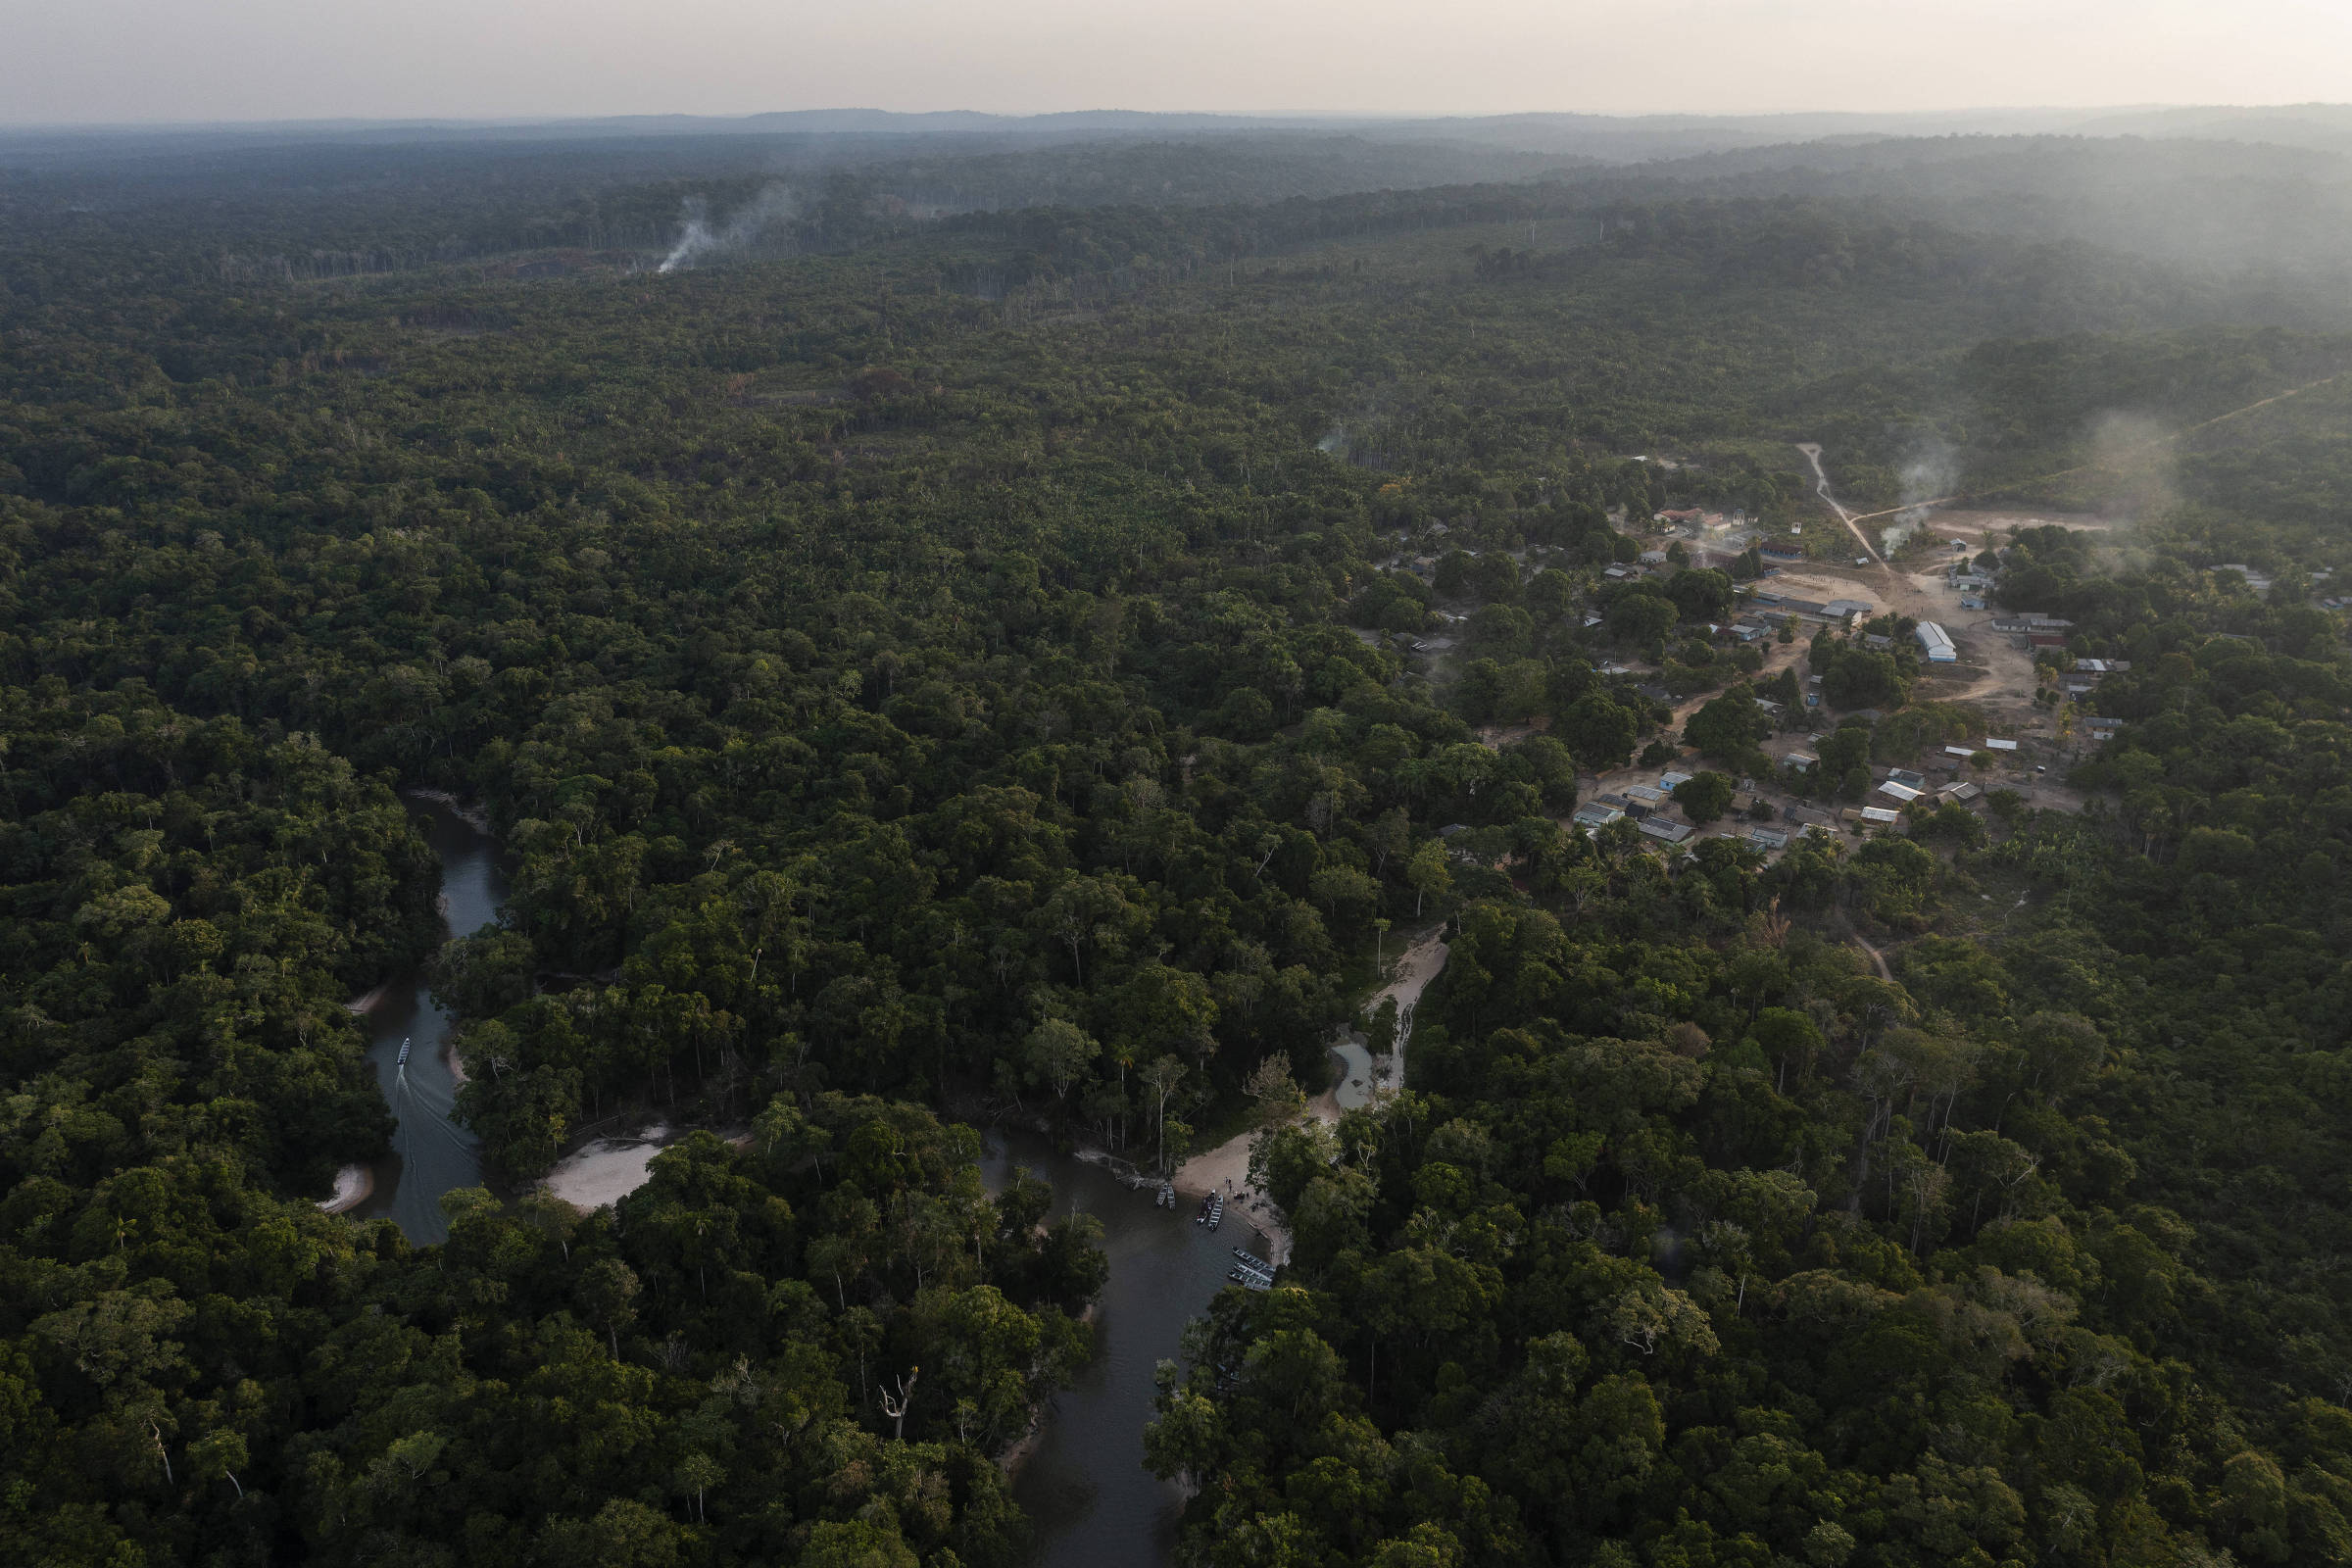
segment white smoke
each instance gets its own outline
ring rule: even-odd
[[[712,258],[746,248],[770,226],[790,220],[798,214],[798,201],[788,187],[770,184],[721,222],[713,223],[706,201],[700,196],[688,196],[682,208],[680,236],[657,270],[662,273],[690,270]]]
[[[2178,505],[2176,436],[2143,414],[2107,411],[2091,423],[2092,468],[2083,498],[2099,509],[2135,516],[2156,515]]]
[[[1959,465],[1953,449],[1939,438],[1927,437],[1914,450],[1901,469],[1902,509],[1883,533],[1884,553],[1890,556],[1900,550],[1927,522],[1931,514],[1930,502],[1952,495],[1959,483]]]

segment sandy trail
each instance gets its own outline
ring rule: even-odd
[[[1449,955],[1441,927],[1424,935],[1400,956],[1391,983],[1371,998],[1366,1011],[1376,1013],[1384,1002],[1393,999],[1396,1004],[1397,1021],[1395,1050],[1385,1064],[1374,1061],[1375,1078],[1385,1087],[1403,1087],[1405,1071],[1405,1050],[1411,1034],[1413,1015],[1421,996],[1442,971]]]
[[[1366,1012],[1376,1012],[1384,1001],[1395,999],[1397,1011],[1397,1030],[1395,1053],[1376,1058],[1355,1039],[1353,1030],[1345,1028],[1329,1047],[1347,1063],[1340,1085],[1309,1102],[1305,1115],[1326,1124],[1337,1123],[1344,1109],[1367,1102],[1380,1092],[1401,1087],[1404,1081],[1404,1054],[1418,1001],[1445,966],[1449,952],[1440,926],[1423,935],[1398,957],[1391,981],[1367,1002]],[[1264,1192],[1250,1184],[1249,1172],[1250,1146],[1259,1133],[1253,1129],[1184,1162],[1173,1177],[1178,1193],[1195,1198],[1219,1190],[1266,1236],[1269,1260],[1279,1265],[1288,1261],[1292,1238],[1283,1217]],[[1348,1075],[1361,1075],[1364,1085],[1360,1097],[1346,1104],[1339,1096],[1349,1089]]]
[[[1874,963],[1882,980],[1892,985],[1893,979],[1889,966],[1882,951],[1872,944],[1849,926],[1849,935]]]
[[[1808,459],[1816,477],[1816,493],[1849,530],[1868,558],[1885,567],[1886,561],[1858,523],[1854,514],[1848,512],[1832,494],[1821,459],[1822,447],[1817,443],[1796,443],[1796,449]]]
[[[1579,800],[1589,800],[1595,794],[1615,792],[1627,784],[1653,782],[1661,767],[1637,763],[1597,773],[1580,773]],[[1801,639],[1787,645],[1772,643],[1764,648],[1764,665],[1753,675],[1740,674],[1736,679],[1759,684],[1797,662],[1808,652],[1808,641]],[[1724,694],[1720,689],[1691,695],[1674,706],[1669,723],[1660,730],[1658,737],[1679,748],[1681,730],[1697,710]],[[1746,612],[1769,619],[1768,607],[1751,607]],[[1843,594],[1849,585],[1840,583],[1833,598]],[[1669,768],[1687,763],[1668,763]]]

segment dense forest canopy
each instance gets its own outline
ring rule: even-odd
[[[24,1562],[1015,1563],[1024,1537],[998,1460],[1084,1357],[1104,1255],[1031,1177],[984,1186],[976,1121],[1019,1117],[1153,1170],[1312,1088],[1400,927],[1442,926],[1451,957],[1413,1019],[1407,1089],[1328,1126],[1275,1122],[1255,1162],[1296,1242],[1274,1291],[1225,1293],[1166,1370],[1149,1462],[1193,1486],[1181,1554],[1200,1563],[2352,1562],[2345,860],[2352,845],[2352,662],[2323,583],[2352,571],[2351,325],[2327,292],[2113,252],[2048,216],[2034,153],[1996,146],[1950,174],[1960,214],[1826,155],[1798,192],[1638,171],[1457,169],[1458,148],[1266,141],[839,156],[792,180],[713,143],[258,153],[192,193],[118,164],[20,170],[0,185],[0,1531]],[[2098,699],[2121,729],[2073,773],[2081,809],[1945,808],[1891,836],[1664,847],[1633,825],[1565,826],[1596,772],[1682,758],[1690,816],[1718,817],[1799,681],[1719,628],[1761,558],[1616,581],[1659,509],[1733,507],[1804,534],[1825,524],[1792,442],[1817,440],[1846,500],[1898,506],[1928,450],[1961,487],[2113,515],[2114,531],[2015,528],[1985,554],[2004,605],[2066,618],[2063,656],[2129,662]],[[332,1168],[384,1151],[390,1123],[344,999],[416,960],[465,1020],[463,1114],[517,1193],[612,1106],[654,1107],[697,1127],[613,1209],[453,1192],[443,1246],[316,1209]],[[1923,701],[1907,625],[1793,642],[1849,720],[1817,743],[1831,784],[1983,725]],[[514,871],[508,917],[436,951],[433,863],[394,791],[424,786],[483,800]],[[2246,154],[2196,149],[2174,172],[2193,181]]]

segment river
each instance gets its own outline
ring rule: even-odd
[[[1096,1313],[1097,1354],[1072,1385],[1054,1397],[1038,1443],[1021,1468],[1013,1492],[1036,1526],[1036,1568],[1087,1568],[1105,1562],[1148,1568],[1168,1560],[1183,1494],[1142,1468],[1142,1430],[1152,1416],[1156,1362],[1177,1356],[1182,1330],[1225,1283],[1237,1245],[1264,1254],[1264,1240],[1247,1221],[1233,1216],[1214,1234],[1192,1222],[1193,1202],[1172,1210],[1155,1207],[1149,1192],[1130,1191],[1104,1169],[1057,1154],[1042,1136],[998,1130],[987,1133],[983,1169],[992,1187],[1001,1186],[1014,1164],[1024,1165],[1053,1185],[1054,1218],[1078,1208],[1102,1220],[1110,1268]],[[441,1242],[448,1234],[438,1199],[452,1189],[484,1184],[478,1142],[452,1120],[457,1084],[448,1050],[454,1019],[432,1002],[421,970],[390,980],[366,1013],[372,1040],[368,1054],[398,1122],[393,1152],[372,1167],[373,1191],[353,1212],[392,1217],[416,1246]],[[405,803],[442,864],[444,922],[453,937],[497,920],[507,891],[493,841],[442,805],[411,799]],[[397,1060],[404,1038],[412,1045],[404,1075]]]
[[[1098,1564],[1151,1565],[1168,1562],[1183,1494],[1142,1468],[1142,1429],[1152,1417],[1156,1362],[1176,1357],[1185,1322],[1202,1313],[1234,1265],[1233,1247],[1262,1251],[1263,1241],[1248,1223],[1231,1216],[1214,1235],[1193,1221],[1193,1201],[1172,1210],[1155,1207],[1150,1191],[1130,1191],[1104,1169],[1055,1154],[1041,1136],[998,1130],[989,1132],[983,1171],[994,1188],[1019,1163],[1053,1184],[1054,1217],[1077,1208],[1102,1220],[1110,1268],[1096,1313],[1097,1355],[1071,1386],[1054,1397],[1037,1446],[1019,1470],[1013,1493],[1035,1525],[1037,1568],[1091,1568]]]
[[[353,1211],[364,1217],[391,1216],[414,1246],[439,1243],[448,1233],[438,1200],[446,1191],[484,1184],[477,1138],[452,1120],[458,1083],[449,1049],[455,1019],[432,1001],[421,969],[392,978],[366,1016],[372,1040],[367,1054],[398,1123],[391,1154],[374,1164],[372,1194]],[[466,935],[497,919],[507,891],[493,841],[444,805],[405,798],[404,804],[442,864],[442,911],[449,936]],[[398,1058],[404,1038],[412,1044],[404,1073]]]

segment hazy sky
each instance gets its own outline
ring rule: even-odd
[[[22,123],[312,118],[514,117],[660,113],[731,114],[797,108],[977,109],[1012,113],[1075,109],[1497,113],[1538,110],[1625,113],[2340,101],[2352,96],[2352,0],[0,0],[0,121]]]

